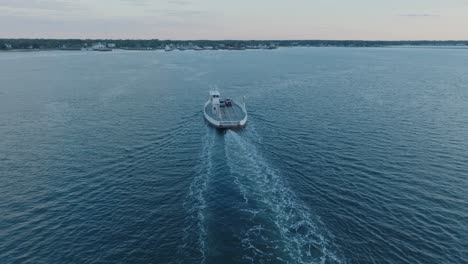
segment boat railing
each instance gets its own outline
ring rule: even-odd
[[[219,124],[222,126],[229,126],[236,125],[240,125],[240,121],[219,121]]]

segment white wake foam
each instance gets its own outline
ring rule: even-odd
[[[319,218],[314,216],[311,212],[295,195],[287,185],[279,172],[273,168],[257,150],[254,144],[250,142],[246,136],[230,131],[225,134],[227,162],[243,197],[246,207],[243,211],[250,213],[252,226],[243,234],[242,245],[248,253],[243,258],[253,263],[265,263],[273,260],[288,263],[341,263],[329,241],[329,234],[320,222]],[[275,256],[271,256],[272,251],[276,251]]]
[[[189,216],[188,222],[184,230],[184,242],[178,252],[186,255],[188,251],[193,250],[193,246],[197,247],[200,254],[199,263],[205,263],[206,253],[206,238],[207,234],[205,217],[206,201],[205,199],[208,182],[212,173],[212,162],[211,158],[214,145],[214,139],[215,135],[210,128],[205,135],[202,141],[203,147],[199,159],[200,161],[195,169],[196,173],[189,188],[189,192],[185,202],[184,206]],[[196,239],[196,245],[191,244],[192,239]]]

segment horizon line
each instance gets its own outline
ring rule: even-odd
[[[148,40],[157,41],[347,41],[378,42],[467,42],[468,39],[457,39],[433,40],[429,39],[409,40],[402,39],[390,40],[368,39],[169,39],[147,38],[49,38],[43,37],[39,38],[35,37],[0,37],[0,40],[4,40],[8,39],[15,40],[121,40],[150,41]]]

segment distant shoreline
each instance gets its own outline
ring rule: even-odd
[[[447,49],[468,50],[468,46],[435,46],[413,45],[406,45],[396,46],[391,46],[283,46],[279,48],[383,48],[381,49],[390,48],[417,49],[417,48],[426,49]],[[0,49],[0,53],[10,53],[33,52],[60,51],[67,52],[72,51],[76,51],[83,52],[87,51],[96,52],[91,49],[60,49],[57,48],[53,49]],[[132,49],[120,48],[116,48],[112,50],[123,51],[149,51],[147,52],[156,51],[164,51],[164,49]],[[206,51],[218,51],[222,50],[229,51],[228,49],[218,49],[216,50],[203,50]],[[246,48],[241,50],[258,50],[256,49],[250,49]],[[234,51],[239,51],[238,49]]]
[[[231,50],[256,49],[273,49],[283,47],[425,47],[444,48],[448,47],[463,48],[468,48],[468,40],[426,41],[376,41],[354,40],[160,40],[156,39],[142,40],[108,39],[0,39],[0,50],[72,50],[89,49],[97,45],[112,49],[145,50],[165,49],[169,51],[172,50]]]

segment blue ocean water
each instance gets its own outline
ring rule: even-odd
[[[116,51],[106,53],[67,51],[20,53],[0,52],[0,263],[468,263],[468,50],[384,48],[284,48],[276,50],[181,52]],[[223,93],[234,98],[247,97],[248,127],[239,131],[216,131],[203,121],[202,108],[211,85],[217,85]]]

